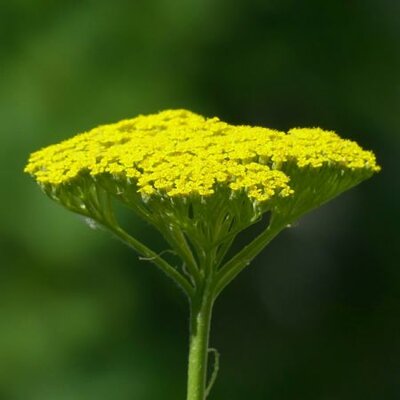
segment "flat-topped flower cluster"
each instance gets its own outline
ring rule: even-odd
[[[156,196],[181,197],[193,195],[211,196],[218,185],[227,187],[234,191],[245,191],[249,198],[262,202],[275,197],[289,197],[294,193],[285,166],[289,164],[302,168],[319,169],[326,166],[342,170],[377,172],[379,168],[372,152],[363,150],[356,142],[342,139],[335,133],[317,128],[295,128],[286,133],[261,127],[235,126],[221,121],[217,118],[206,118],[185,110],[167,110],[160,113],[121,121],[115,124],[103,125],[55,145],[47,147],[32,154],[25,171],[31,174],[40,184],[55,186],[71,183],[80,175],[87,174],[94,178],[106,174],[135,183],[143,197]]]

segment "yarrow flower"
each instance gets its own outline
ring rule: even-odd
[[[216,118],[206,118],[186,110],[168,110],[156,114],[124,120],[114,124],[104,125],[33,153],[25,169],[51,198],[69,209],[107,228],[142,255],[152,261],[180,285],[191,301],[192,329],[189,369],[188,400],[203,400],[206,392],[205,375],[207,361],[209,321],[213,302],[226,285],[283,229],[302,215],[373,175],[380,170],[373,153],[362,149],[357,143],[339,137],[336,133],[318,128],[295,128],[286,133],[266,128],[231,125]],[[183,267],[172,266],[166,260],[123,230],[114,215],[114,200],[119,200],[160,231],[174,251],[183,261]],[[271,216],[264,232],[227,261],[226,255],[238,233],[258,221],[267,211]]]
[[[315,128],[307,129],[293,129],[287,134],[266,128],[230,125],[215,118],[207,119],[185,110],[171,110],[148,116],[143,116],[113,124],[101,126],[56,145],[50,146],[33,154],[25,171],[31,173],[40,184],[57,186],[71,184],[80,176],[86,174],[93,178],[106,174],[135,183],[144,196],[172,197],[196,195],[209,196],[215,193],[216,186],[225,186],[236,192],[245,190],[250,198],[262,202],[277,196],[284,197],[292,195],[287,168],[289,163],[301,168],[319,169],[325,167],[357,171],[362,175],[380,170],[372,153],[361,149],[356,143],[341,139],[334,133]]]

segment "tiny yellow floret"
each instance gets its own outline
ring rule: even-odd
[[[206,118],[185,110],[167,110],[154,115],[142,116],[112,124],[101,126],[55,145],[50,146],[32,154],[25,169],[41,184],[55,186],[71,183],[82,174],[88,174],[94,178],[106,174],[135,183],[138,192],[145,196],[183,197],[193,195],[212,196],[218,186],[225,186],[234,192],[244,192],[252,199],[263,202],[275,197],[287,197],[293,194],[289,176],[284,167],[290,163],[299,168],[317,169],[327,166],[354,171],[361,170],[373,172],[380,171],[372,152],[363,150],[357,143],[342,139],[335,133],[316,128],[295,128],[286,133],[259,127],[230,125],[215,118]]]

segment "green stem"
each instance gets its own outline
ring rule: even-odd
[[[104,226],[108,228],[111,232],[126,244],[133,249],[142,256],[146,257],[150,261],[160,268],[163,272],[177,283],[183,290],[187,295],[190,299],[194,294],[194,288],[186,278],[176,269],[172,266],[165,260],[138,240],[131,236],[121,228],[118,226],[116,226],[102,222]]]
[[[205,400],[206,396],[206,381],[207,377],[208,349],[210,327],[214,297],[212,291],[206,289],[200,297],[191,303],[190,330],[190,343],[189,354],[188,375],[187,400]]]
[[[217,278],[218,281],[216,289],[216,296],[218,296],[225,287],[254,259],[276,235],[283,229],[285,225],[277,223],[275,225],[272,220],[270,226],[248,245],[246,246],[231,259],[218,271]]]

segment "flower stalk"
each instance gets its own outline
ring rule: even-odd
[[[213,306],[214,302],[214,292],[211,284],[206,284],[203,290],[191,301],[190,308],[190,332],[189,349],[188,372],[187,395],[187,400],[205,400],[207,388],[207,374],[210,330]]]

